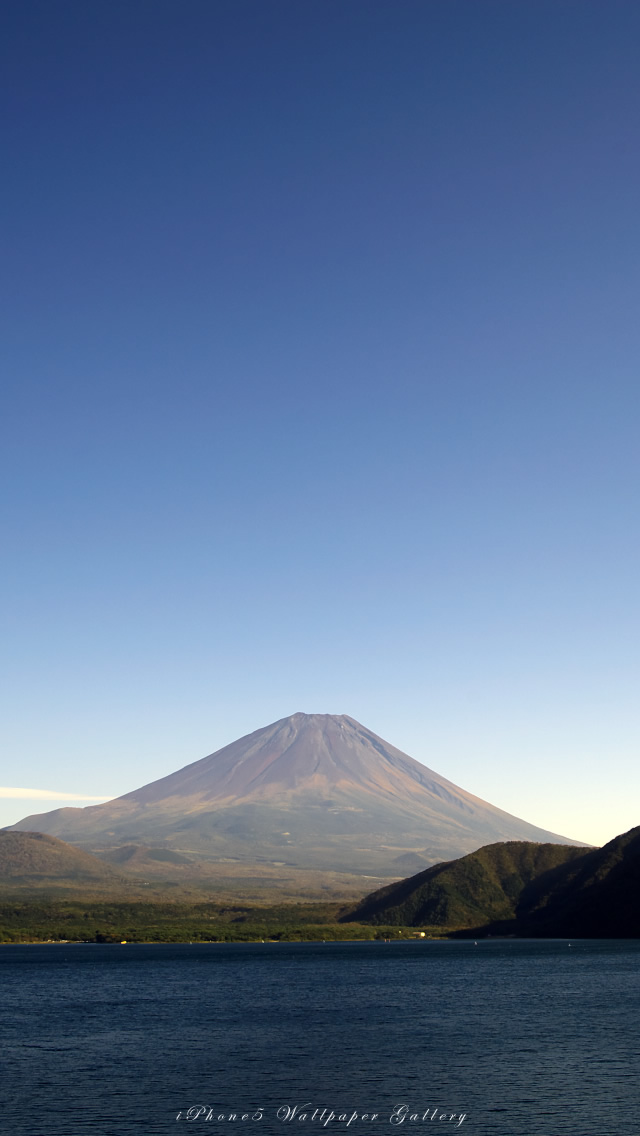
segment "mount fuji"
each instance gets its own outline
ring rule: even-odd
[[[258,730],[177,771],[107,803],[80,808],[63,808],[25,818],[10,828],[45,833],[124,865],[127,855],[122,849],[153,850],[157,868],[185,862],[240,866],[246,872],[249,866],[398,877],[443,860],[459,857],[490,843],[508,840],[580,844],[511,815],[459,787],[390,744],[349,716],[297,713]]]

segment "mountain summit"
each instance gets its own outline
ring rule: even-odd
[[[131,843],[156,846],[210,861],[391,876],[468,853],[487,843],[506,840],[575,843],[519,819],[474,796],[394,747],[349,716],[296,713],[250,734],[196,762],[110,802],[83,808],[66,808],[22,819],[13,829],[42,831],[96,852]]]

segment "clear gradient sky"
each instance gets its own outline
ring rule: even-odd
[[[4,173],[2,471],[2,824],[85,796],[120,795],[188,763],[261,726],[298,711],[349,714],[446,777],[517,816],[580,840],[601,843],[640,822],[638,441],[639,401],[640,5],[634,0],[10,0],[3,7]]]

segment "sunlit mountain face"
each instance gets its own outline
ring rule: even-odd
[[[391,745],[349,716],[297,713],[258,730],[177,771],[105,804],[81,808],[65,808],[26,818],[12,828],[41,831],[95,852],[125,845],[139,845],[212,862],[266,865],[314,870],[398,876],[445,859],[454,858],[496,841],[517,840],[579,844],[510,815],[469,793]]]

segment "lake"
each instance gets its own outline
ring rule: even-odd
[[[142,945],[56,944],[0,947],[2,1074],[0,1118],[8,1136],[145,1136],[180,1131],[251,1134],[349,1132],[361,1136],[458,1131],[470,1136],[638,1136],[640,1125],[640,941],[508,941],[453,942]]]

